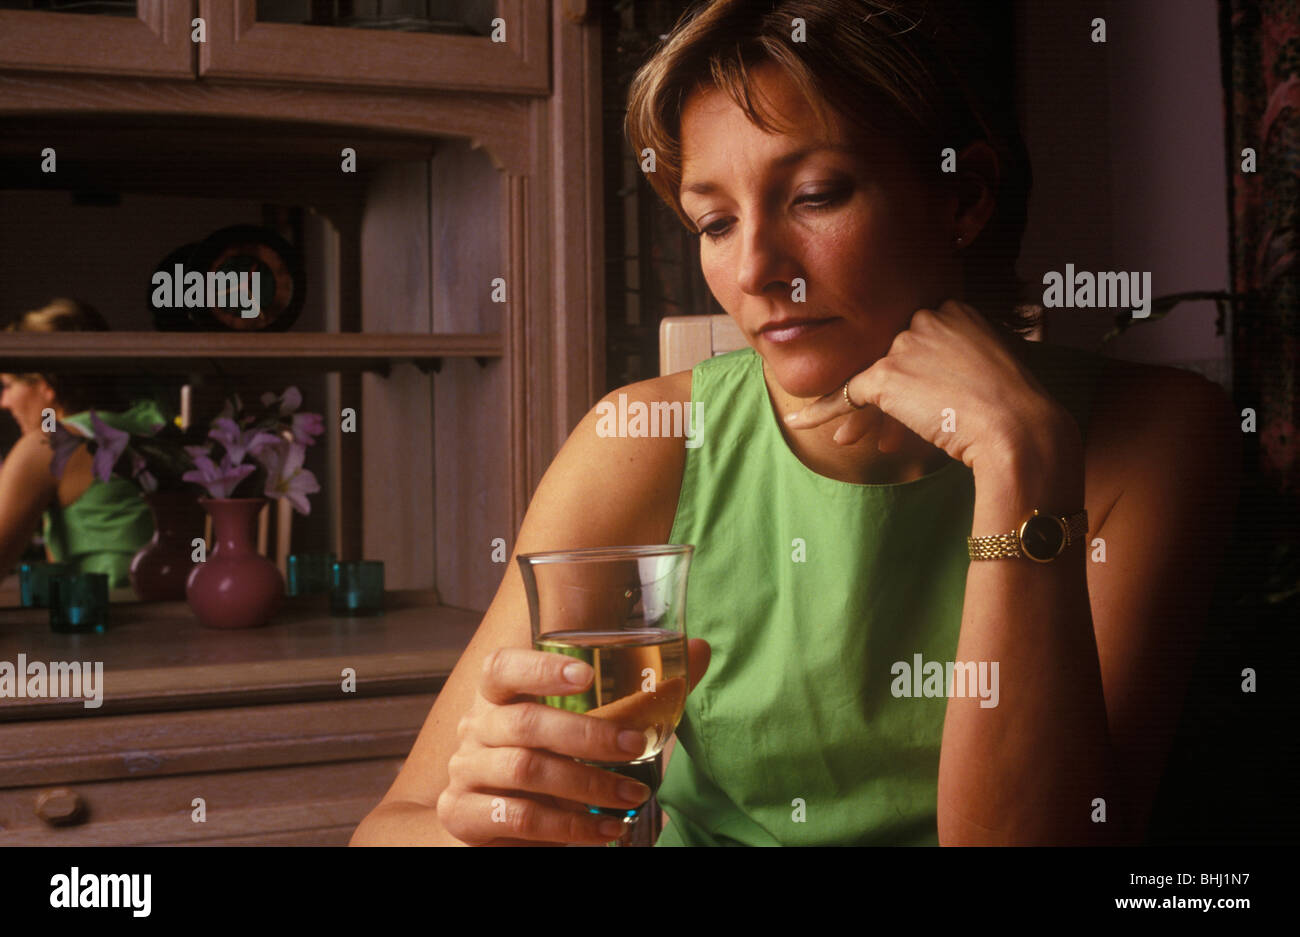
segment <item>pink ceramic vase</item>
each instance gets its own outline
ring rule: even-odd
[[[170,601],[185,600],[187,593],[186,586],[193,567],[193,538],[203,536],[203,513],[196,494],[192,492],[155,492],[142,495],[153,515],[155,528],[153,538],[134,556],[129,569],[130,580],[137,596],[141,601]]]
[[[223,629],[251,628],[265,624],[278,608],[284,596],[284,580],[275,564],[257,552],[255,544],[257,514],[268,498],[218,499],[200,498],[199,502],[212,518],[214,542],[205,562],[196,565],[187,581],[187,596],[190,605],[204,627]]]

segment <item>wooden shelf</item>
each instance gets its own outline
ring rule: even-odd
[[[224,631],[203,628],[185,602],[125,603],[111,605],[108,630],[102,634],[70,635],[50,631],[48,609],[5,609],[0,634],[0,660],[15,666],[20,652],[30,661],[103,662],[102,706],[87,709],[82,700],[0,697],[0,723],[29,719],[112,716],[126,713],[319,700],[343,700],[378,695],[437,692],[482,619],[482,613],[438,605],[433,591],[413,590],[386,593],[384,615],[358,618],[331,617],[324,594],[288,599],[270,622],[262,628]],[[346,666],[356,671],[356,693],[343,693],[341,671]]]
[[[500,334],[430,333],[192,332],[126,332],[0,333],[0,372],[21,373],[57,368],[60,373],[139,373],[143,366],[154,373],[181,374],[208,371],[284,371],[288,369],[321,372],[375,371],[386,374],[392,364],[408,361],[426,370],[438,368],[443,357],[472,357],[483,361],[504,356],[504,339]]]

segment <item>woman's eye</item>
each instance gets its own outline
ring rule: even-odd
[[[808,193],[796,199],[796,204],[802,204],[809,205],[813,207],[825,207],[838,201],[841,197],[842,193],[836,190],[826,190],[828,191]]]
[[[712,241],[718,241],[724,238],[729,230],[729,226],[722,222],[718,222],[701,229],[701,233]]]

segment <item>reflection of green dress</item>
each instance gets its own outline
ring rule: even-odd
[[[78,572],[108,573],[110,588],[130,587],[128,572],[132,558],[153,535],[154,527],[152,516],[135,482],[114,475],[107,483],[96,480],[71,504],[61,507],[57,501],[45,512],[43,534],[54,560],[74,564]],[[153,400],[140,400],[124,413],[95,411],[101,421],[117,429],[144,432],[166,419]],[[91,429],[90,412],[84,412],[65,417],[62,421],[89,435]]]

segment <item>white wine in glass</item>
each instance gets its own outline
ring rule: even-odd
[[[642,734],[646,742],[641,753],[623,762],[587,762],[638,780],[656,794],[660,783],[659,756],[682,716],[689,684],[685,621],[685,588],[692,546],[666,545],[531,554],[518,557],[529,597],[534,649],[569,656],[587,663],[595,671],[591,685],[583,692],[539,697],[538,702],[607,720]],[[637,823],[644,812],[645,804],[631,810],[589,805],[591,813],[622,818],[627,824]]]
[[[641,631],[603,632],[564,632],[545,635],[534,641],[535,649],[564,654],[587,663],[596,672],[590,690],[580,694],[542,697],[541,703],[605,719],[645,735],[645,750],[629,762],[595,763],[635,778],[650,786],[652,795],[657,791],[658,779],[654,772],[646,770],[646,763],[654,762],[678,725],[685,704],[687,684],[686,639],[683,633],[659,629]],[[623,811],[607,808],[592,808],[600,814],[633,817],[638,811]]]

